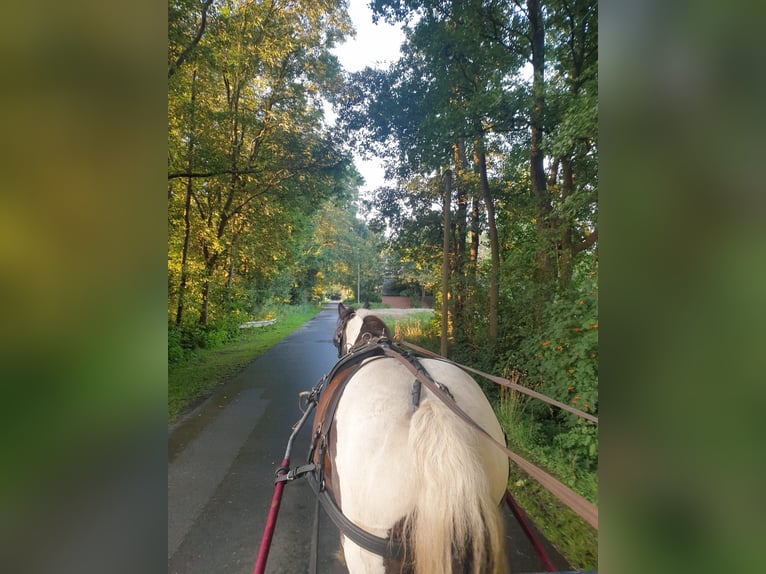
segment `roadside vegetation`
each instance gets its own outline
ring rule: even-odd
[[[275,324],[261,328],[239,329],[225,336],[218,334],[206,341],[206,345],[189,350],[177,351],[178,360],[168,365],[168,412],[169,422],[174,422],[182,413],[195,406],[214,392],[221,385],[235,375],[250,362],[283,339],[318,313],[322,307],[315,305],[300,305],[298,306],[286,306],[274,310],[271,318],[277,319]]]

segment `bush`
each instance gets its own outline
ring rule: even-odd
[[[381,303],[382,299],[381,295],[379,291],[362,289],[361,293],[361,297],[362,301],[373,303]]]
[[[578,293],[558,297],[546,308],[542,330],[538,335],[528,329],[517,347],[507,351],[502,360],[506,371],[516,371],[522,378],[525,385],[564,403],[594,415],[598,414],[598,321],[597,292],[595,286],[586,284]],[[539,401],[528,401],[527,409],[541,422],[545,440],[562,448],[571,462],[587,471],[596,469],[598,464],[598,436],[596,426],[572,414],[551,407]]]
[[[168,364],[174,364],[180,362],[186,355],[185,350],[182,345],[182,331],[174,324],[168,324]]]
[[[239,325],[243,322],[243,313],[236,311],[213,323],[206,325],[201,325],[195,322],[191,323],[185,323],[179,327],[172,323],[168,324],[168,364],[175,364],[189,358],[197,348],[214,348],[236,339],[240,336]]]

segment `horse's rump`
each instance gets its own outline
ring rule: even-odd
[[[378,358],[364,365],[349,380],[338,405],[334,423],[333,477],[339,482],[333,487],[344,514],[357,525],[380,537],[387,537],[396,526],[404,530],[409,554],[417,557],[416,572],[449,572],[453,550],[464,550],[470,556],[481,556],[487,544],[484,563],[498,562],[491,572],[503,567],[502,528],[497,507],[505,491],[508,473],[507,458],[487,440],[459,419],[425,388],[421,389],[420,405],[416,410],[412,401],[413,376],[394,358]],[[485,396],[474,380],[460,369],[446,362],[422,358],[421,363],[433,379],[446,385],[460,407],[497,440],[504,442],[503,432]],[[383,560],[346,541],[344,547],[349,571],[383,572]],[[475,564],[474,571],[486,571],[481,564]],[[458,541],[453,549],[450,545],[457,535]]]

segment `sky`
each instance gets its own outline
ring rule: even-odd
[[[374,25],[372,21],[372,13],[367,4],[369,0],[349,0],[349,14],[356,31],[356,37],[348,40],[332,50],[339,60],[344,69],[350,72],[358,71],[368,66],[375,68],[387,68],[390,63],[397,60],[400,54],[399,49],[404,37],[399,27],[392,26],[380,21]],[[385,183],[384,170],[379,160],[362,160],[358,155],[354,154],[355,165],[366,181],[361,190],[363,196],[369,196],[373,190]],[[326,112],[328,119],[334,120],[334,115]]]

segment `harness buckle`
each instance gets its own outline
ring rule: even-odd
[[[290,482],[302,477],[306,474],[313,471],[316,467],[313,463],[310,463],[305,465],[291,469],[285,474],[280,476],[278,475],[275,480],[275,484],[281,482]],[[282,466],[279,470],[284,470]]]

